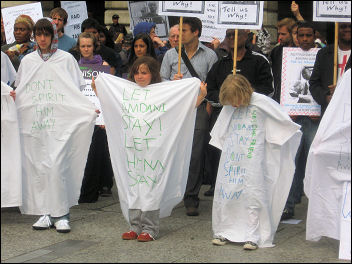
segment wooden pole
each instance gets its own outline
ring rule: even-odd
[[[335,33],[334,50],[334,63],[333,80],[333,85],[336,85],[337,79],[337,67],[338,51],[338,22],[335,22]]]
[[[238,29],[235,29],[234,45],[234,51],[233,66],[233,75],[236,75],[236,71],[237,57],[237,51],[238,35]]]
[[[178,55],[178,74],[181,74],[181,56],[182,40],[182,32],[183,22],[183,18],[181,15],[179,25],[179,38]]]

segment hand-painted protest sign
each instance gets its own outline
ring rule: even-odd
[[[285,108],[289,115],[299,115],[320,116],[321,106],[315,102],[309,90],[309,81],[314,65],[316,55],[319,50],[315,48],[308,51],[304,51],[299,48],[287,48],[289,47],[283,49],[281,92],[280,104]]]
[[[336,22],[351,22],[351,2],[349,1],[313,1],[313,21]]]
[[[119,193],[119,199],[124,217],[128,220],[128,209],[139,209],[143,211],[160,210],[160,217],[169,216],[174,206],[182,200],[186,186],[191,152],[196,111],[195,105],[200,85],[199,78],[190,78],[178,81],[170,81],[149,85],[143,88],[132,82],[107,74],[101,73],[95,81],[99,98],[104,114],[104,118],[109,145],[110,156]]]
[[[351,260],[351,181],[344,183],[343,188],[343,189],[341,216],[340,240],[339,253],[339,259],[342,259]]]
[[[99,115],[96,120],[96,125],[104,125],[104,120],[102,111],[99,99],[98,98],[92,89],[91,85],[92,79],[92,77],[97,78],[98,74],[103,72],[108,73],[110,72],[110,66],[102,65],[92,65],[80,64],[79,66],[87,85],[86,86],[82,91],[85,96],[87,96],[90,101],[94,103],[94,104],[100,112]]]
[[[38,3],[34,3],[16,6],[1,9],[2,17],[4,25],[6,40],[7,44],[13,43],[15,40],[13,33],[14,29],[14,23],[17,17],[20,15],[24,14],[30,16],[34,22],[34,23],[38,20],[42,18],[43,18],[42,7],[40,2],[36,2]]]
[[[156,24],[155,32],[157,36],[162,39],[167,39],[168,35],[169,25],[168,18],[165,16],[158,15],[158,1],[128,1],[128,6],[131,24],[130,25],[130,30],[133,31],[133,29],[138,23],[143,22],[151,22]]]
[[[85,1],[61,1],[61,6],[68,14],[68,18],[66,26],[64,28],[65,34],[75,39],[77,39],[79,34],[81,33],[81,24],[84,20],[88,18],[86,3]]]

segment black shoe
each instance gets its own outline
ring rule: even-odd
[[[103,187],[101,191],[100,192],[100,196],[104,197],[108,197],[112,196],[112,194],[111,189],[107,188],[108,187]]]
[[[214,191],[215,187],[210,187],[210,189],[208,191],[204,192],[204,196],[214,196]]]
[[[290,209],[285,208],[282,214],[280,221],[285,220],[287,220],[293,218],[294,215],[293,210],[288,210]]]
[[[190,208],[186,208],[186,214],[189,216],[198,216],[199,214],[198,209],[194,207],[188,207]]]

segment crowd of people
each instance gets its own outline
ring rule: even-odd
[[[72,97],[81,100],[79,106],[65,102],[66,112],[69,121],[59,123],[66,132],[61,135],[35,133],[33,142],[28,135],[34,128],[26,124],[27,113],[18,110],[22,159],[22,201],[19,205],[22,213],[40,215],[39,220],[32,227],[37,230],[56,228],[57,232],[71,232],[69,208],[79,203],[94,203],[102,196],[111,196],[115,173],[109,151],[115,147],[108,144],[109,140],[106,125],[93,125],[99,111],[82,99],[81,92],[86,85],[79,68],[80,64],[110,66],[110,75],[136,83],[141,90],[152,84],[173,82],[195,77],[200,80],[199,94],[195,103],[196,114],[186,187],[182,195],[187,216],[199,216],[199,194],[202,184],[210,184],[210,189],[203,195],[214,196],[213,211],[213,245],[224,245],[228,242],[244,242],[244,249],[251,250],[273,246],[273,238],[280,220],[291,219],[294,215],[294,208],[304,194],[303,187],[307,157],[319,124],[344,73],[351,66],[351,23],[339,23],[337,84],[333,84],[333,55],[334,45],[326,41],[311,22],[305,21],[299,12],[297,4],[293,3],[291,9],[296,19],[284,18],[277,23],[278,41],[274,48],[270,48],[270,35],[266,29],[258,30],[255,38],[250,30],[238,29],[237,44],[236,73],[233,72],[235,29],[227,29],[223,42],[216,39],[210,44],[199,41],[202,34],[202,21],[194,17],[184,17],[182,28],[182,40],[179,39],[179,24],[170,27],[168,40],[162,40],[155,34],[155,22],[141,22],[134,27],[132,34],[119,22],[119,14],[112,15],[112,26],[108,29],[93,18],[88,18],[81,23],[81,33],[76,41],[63,32],[68,16],[65,10],[59,7],[52,10],[48,18],[39,19],[36,23],[27,15],[21,15],[14,21],[14,43],[5,44],[2,33],[2,82],[14,88],[9,93],[18,107],[26,107],[26,100],[30,100],[28,87],[35,75],[40,80],[62,82],[61,86],[73,91]],[[304,51],[319,47],[311,77],[305,78],[304,88],[321,107],[321,116],[289,115],[280,107],[283,52],[284,47],[295,47]],[[160,210],[146,211],[132,207],[128,209],[130,230],[122,235],[123,240],[153,241],[158,237]],[[240,188],[223,179],[225,174],[236,174],[235,170],[246,169]],[[221,200],[224,194],[243,195],[245,200],[235,207],[228,201]],[[62,146],[60,153],[51,153],[52,143],[70,140],[70,147]],[[179,55],[179,40],[182,44],[180,72],[178,67]],[[84,148],[75,147],[75,140],[84,142]],[[245,138],[249,141],[241,145],[236,138]],[[44,88],[53,93],[60,93],[55,88]],[[233,132],[239,125],[248,129],[238,128],[235,140]],[[247,153],[239,158],[234,158],[235,153]],[[92,89],[99,95],[93,78]],[[38,152],[36,161],[30,158]],[[73,123],[79,124],[77,129],[72,128]]]

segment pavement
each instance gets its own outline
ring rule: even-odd
[[[204,191],[209,190],[209,185],[203,185],[200,194],[200,215],[196,217],[187,216],[182,202],[175,207],[170,217],[161,219],[159,239],[151,242],[126,241],[121,239],[121,234],[129,230],[128,225],[123,216],[119,204],[117,190],[114,185],[112,197],[100,197],[96,203],[78,205],[71,208],[71,232],[66,234],[57,233],[55,229],[45,230],[33,230],[31,226],[37,220],[39,216],[21,215],[18,208],[1,208],[1,263],[116,263],[182,263],[186,262],[215,263],[311,263],[350,263],[350,261],[338,260],[339,241],[328,238],[322,238],[318,243],[305,240],[307,203],[307,199],[303,197],[302,202],[296,206],[295,219],[301,219],[300,224],[288,224],[280,223],[274,241],[276,246],[272,248],[261,248],[254,251],[244,251],[241,243],[230,243],[223,246],[212,245],[212,229],[211,220],[212,198],[203,196]]]

